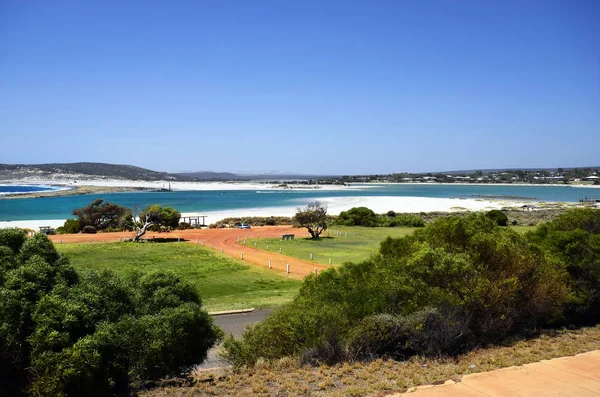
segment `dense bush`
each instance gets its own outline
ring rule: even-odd
[[[373,227],[378,226],[378,218],[377,214],[370,209],[365,207],[354,207],[347,211],[342,211],[337,218],[335,222],[337,225],[348,226],[358,226]]]
[[[354,226],[377,227],[381,226],[388,227],[421,227],[425,226],[425,222],[420,216],[412,214],[398,214],[393,211],[389,211],[384,215],[378,215],[370,209],[365,207],[354,207],[347,211],[343,211],[335,220],[334,224],[344,226]]]
[[[149,230],[163,232],[175,230],[178,226],[181,215],[180,212],[171,207],[167,206],[163,207],[159,205],[155,204],[144,209],[140,214],[140,218],[144,219],[146,218],[150,220],[155,224],[147,229]]]
[[[201,301],[195,288],[169,273],[132,274],[126,277],[119,277],[110,272],[91,273],[80,277],[69,264],[67,259],[59,254],[45,235],[39,233],[27,240],[24,233],[15,229],[1,229],[0,234],[0,395],[15,396],[24,394],[61,396],[72,395],[98,396],[127,394],[131,388],[168,376],[176,376],[204,359],[208,350],[221,335],[207,313],[202,310]]]
[[[506,214],[499,210],[491,210],[486,213],[487,217],[491,219],[495,222],[500,226],[507,226],[508,222],[508,218]]]
[[[380,217],[380,223],[382,226],[395,227],[425,227],[425,222],[420,216],[412,214],[398,214],[394,217],[384,216]]]
[[[190,224],[186,222],[181,222],[177,227],[178,230],[184,230],[193,229],[194,227]]]
[[[269,217],[244,217],[246,218],[234,217],[226,218],[215,223],[209,225],[209,228],[225,228],[238,226],[243,223],[252,226],[260,226],[289,225],[293,224],[293,220],[289,217],[275,216]]]
[[[75,234],[80,232],[82,228],[78,220],[76,219],[67,219],[64,224],[63,226],[57,228],[57,232],[60,234]]]
[[[595,324],[600,322],[600,210],[589,209],[576,209],[564,214],[552,221],[539,226],[536,231],[529,234],[530,239],[546,251],[548,256],[560,263],[569,274],[570,295],[564,311],[565,321],[576,324]]]
[[[104,200],[100,198],[95,200],[90,204],[84,207],[72,210],[72,214],[76,216],[81,230],[87,226],[91,226],[98,230],[103,230],[109,227],[119,227],[123,220],[129,212],[127,208]]]
[[[242,340],[227,339],[225,357],[236,365],[251,364],[259,358],[274,359],[290,355],[309,358],[305,361],[331,361],[332,357],[344,357],[337,349],[343,345],[345,354],[360,359],[380,356],[405,357],[415,354],[435,355],[454,354],[470,347],[500,340],[511,333],[551,323],[561,318],[561,310],[568,296],[567,274],[559,263],[525,237],[508,228],[500,227],[485,215],[473,214],[466,217],[445,217],[404,238],[388,239],[382,242],[379,254],[362,263],[346,265],[307,277],[297,297],[291,303],[276,311],[262,323],[246,331]]]
[[[85,234],[95,234],[97,233],[97,229],[93,226],[89,225],[86,226],[85,225],[81,231],[81,232]]]

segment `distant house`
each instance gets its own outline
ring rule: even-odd
[[[589,181],[594,181],[598,179],[600,179],[600,177],[594,175],[590,175],[592,176],[589,176],[585,178],[584,179],[584,180]]]

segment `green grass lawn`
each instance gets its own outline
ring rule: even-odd
[[[279,306],[293,299],[301,284],[300,280],[285,277],[217,253],[186,243],[137,244],[123,243],[99,243],[97,244],[73,244],[55,245],[58,251],[67,255],[72,265],[81,272],[109,269],[119,273],[138,271],[171,270],[184,279],[197,286],[207,310],[212,311],[254,307],[258,308]]]
[[[523,234],[529,231],[532,231],[536,229],[538,227],[536,226],[510,226],[510,228],[518,232]]]
[[[392,228],[380,227],[373,228],[361,227],[331,227],[328,238],[326,231],[320,240],[313,240],[306,238],[284,241],[280,239],[251,239],[246,243],[253,247],[255,242],[258,249],[267,250],[267,244],[270,252],[278,252],[281,247],[285,255],[308,261],[313,252],[313,261],[322,264],[328,264],[331,257],[333,265],[338,265],[348,262],[358,262],[366,259],[378,251],[380,242],[389,236],[394,237],[401,237],[412,233],[417,228],[399,227]],[[342,236],[333,234],[334,230],[343,232]]]

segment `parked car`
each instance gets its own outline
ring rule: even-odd
[[[236,227],[236,228],[245,229],[251,229],[251,226],[247,224],[243,223],[237,226]]]

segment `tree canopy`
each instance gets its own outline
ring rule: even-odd
[[[90,204],[84,207],[73,210],[72,214],[76,216],[79,223],[79,227],[82,229],[87,226],[91,226],[97,230],[103,230],[107,228],[118,228],[123,221],[123,218],[129,213],[129,209],[120,205],[106,201],[101,198],[95,200]]]
[[[225,358],[237,365],[250,365],[260,358],[273,359],[293,355],[305,362],[329,363],[347,359],[370,359],[381,356],[402,359],[415,355],[453,355],[475,347],[500,341],[512,334],[547,326],[558,326],[572,324],[595,324],[600,322],[600,210],[582,209],[571,211],[525,235],[500,225],[484,214],[472,214],[466,217],[451,216],[439,219],[403,238],[389,238],[382,242],[379,253],[363,263],[351,263],[307,277],[297,297],[290,303],[277,310],[263,322],[247,330],[240,341],[229,337],[225,342]]]
[[[323,231],[327,229],[328,225],[327,207],[318,202],[311,202],[306,207],[297,209],[297,212],[293,219],[299,226],[307,228],[308,231],[313,239],[318,239]]]
[[[202,302],[196,288],[170,273],[131,274],[123,278],[109,271],[79,275],[65,258],[56,251],[51,241],[43,233],[27,239],[22,231],[14,229],[0,229],[0,395],[15,396],[26,394],[62,396],[73,395],[97,396],[129,394],[130,389],[169,376],[177,376],[205,359],[207,352],[222,335],[202,307]]]

